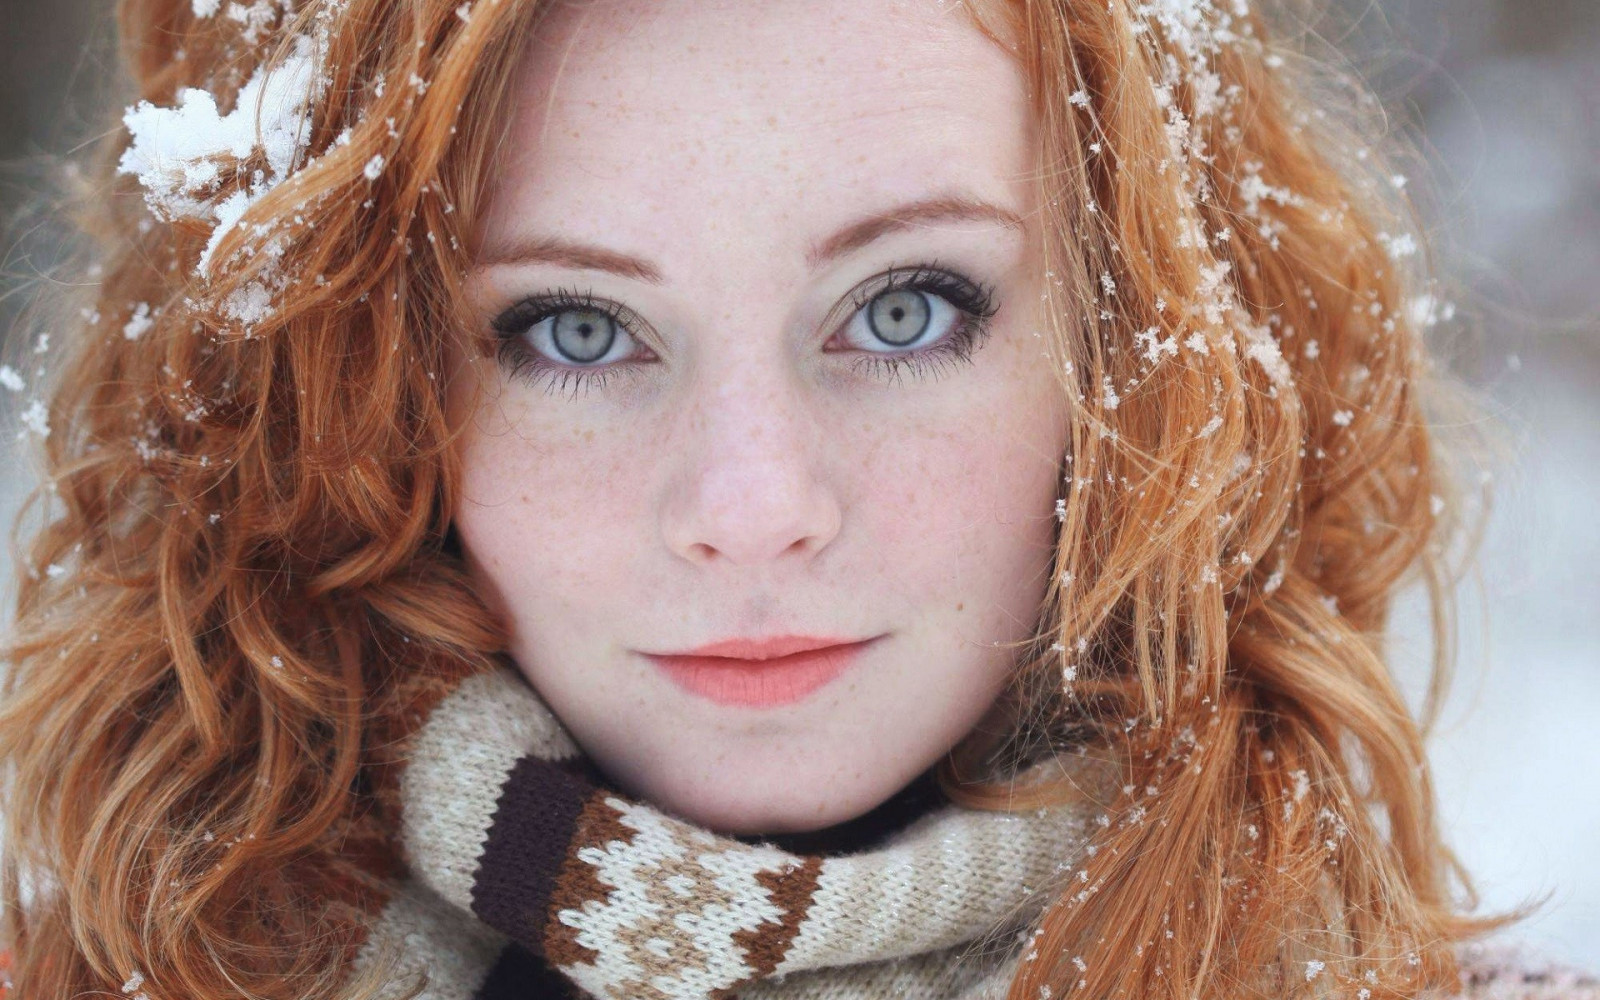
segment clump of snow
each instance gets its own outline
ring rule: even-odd
[[[1310,788],[1309,776],[1304,769],[1297,769],[1289,773],[1294,782],[1293,799],[1297,802],[1304,798]]]
[[[1223,319],[1232,308],[1234,299],[1231,284],[1226,280],[1232,265],[1225,261],[1220,261],[1212,265],[1203,265],[1200,269],[1200,281],[1196,290],[1208,322],[1214,325],[1222,323]]]
[[[142,302],[137,305],[132,316],[123,327],[123,336],[129,340],[137,340],[154,325],[154,321],[149,303]]]
[[[25,387],[25,382],[17,371],[8,365],[0,365],[0,386],[14,392],[21,392]]]
[[[1209,15],[1223,14],[1225,26],[1232,20],[1225,12],[1218,12],[1210,0],[1155,0],[1138,7],[1139,13],[1158,22],[1175,45],[1188,56],[1213,48],[1206,36],[1212,29]],[[1243,4],[1234,4],[1242,8]]]
[[[258,0],[248,6],[237,2],[229,3],[225,13],[228,18],[245,26],[243,36],[246,44],[255,45],[276,20],[279,13],[277,0]],[[284,9],[292,9],[292,0],[283,0]]]
[[[143,100],[128,110],[123,119],[134,140],[119,160],[118,172],[138,176],[151,211],[162,220],[190,219],[216,223],[196,268],[202,277],[209,276],[213,256],[222,239],[254,203],[287,178],[308,147],[311,107],[323,95],[329,80],[315,68],[312,38],[300,35],[290,56],[277,66],[257,68],[240,91],[233,111],[222,115],[213,94],[201,88],[181,89],[176,107],[160,107]],[[214,197],[223,180],[222,169],[228,158],[240,163],[259,153],[267,168],[255,171],[246,184],[219,202]]]
[[[222,306],[224,312],[248,326],[256,324],[270,315],[272,310],[272,291],[262,281],[253,281],[236,290],[225,299]]]
[[[220,8],[220,0],[192,0],[192,12],[198,18],[209,18],[214,16]]]
[[[1419,249],[1416,239],[1410,234],[1404,233],[1396,235],[1387,233],[1380,233],[1377,238],[1392,259],[1398,260],[1417,254]]]
[[[1121,399],[1114,387],[1110,376],[1104,376],[1102,380],[1102,387],[1101,404],[1105,409],[1114,410],[1120,405]]]
[[[138,988],[146,981],[143,973],[136,968],[130,977],[123,985],[122,990],[123,994],[131,994],[130,1000],[149,1000],[148,995]]]
[[[1407,314],[1412,325],[1421,328],[1429,328],[1441,322],[1448,322],[1455,317],[1455,304],[1448,302],[1441,302],[1435,295],[1423,293],[1413,298],[1408,305]]]
[[[34,399],[19,417],[25,433],[31,432],[42,438],[48,437],[50,433],[48,418],[48,409],[43,401]]]
[[[1154,326],[1134,334],[1134,342],[1144,346],[1143,357],[1152,365],[1158,362],[1163,355],[1177,356],[1178,350],[1178,345],[1175,337],[1160,338],[1161,330]]]

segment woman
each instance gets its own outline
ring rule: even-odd
[[[4,929],[18,997],[118,988],[128,997],[951,997],[1349,995],[1362,1000],[1487,987],[1487,967],[1459,944],[1513,918],[1466,916],[1471,890],[1439,837],[1421,739],[1380,655],[1386,605],[1398,582],[1419,569],[1435,582],[1450,494],[1422,413],[1418,250],[1360,138],[1310,101],[1305,68],[1244,2],[537,2],[124,0],[121,26],[141,94],[100,163],[95,297],[27,421],[44,439],[58,510],[32,541],[0,724],[9,783]],[[1526,989],[1576,997],[1594,985],[1548,978]]]

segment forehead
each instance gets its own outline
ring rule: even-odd
[[[686,224],[683,214],[751,230],[780,225],[799,242],[826,229],[828,222],[930,194],[962,193],[1017,207],[1029,166],[1027,101],[1013,58],[977,28],[963,4],[942,0],[588,0],[555,4],[540,20],[517,72],[515,120],[497,172],[496,202],[505,212],[486,221],[488,242],[497,228],[583,230],[586,217],[611,245],[661,253],[671,251],[662,225]]]

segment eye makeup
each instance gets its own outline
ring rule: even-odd
[[[655,360],[652,352],[637,341],[654,337],[642,317],[626,306],[586,291],[559,289],[525,297],[490,320],[497,339],[497,358],[510,378],[546,388],[547,393],[571,389],[572,395],[603,388],[611,376],[624,376]],[[845,332],[861,314],[886,297],[900,293],[937,298],[953,309],[954,317],[947,331],[928,347],[893,353],[848,347],[831,353],[858,353],[851,370],[896,383],[904,373],[923,379],[947,366],[967,362],[986,339],[992,318],[1000,309],[994,288],[934,262],[906,267],[893,267],[858,284],[828,316],[824,325],[838,333]],[[579,326],[587,333],[596,325],[604,325],[613,338],[635,341],[635,350],[647,353],[603,364],[565,364],[535,344],[547,341],[560,353],[567,353],[553,339],[554,320],[571,313],[585,314],[589,321]],[[900,294],[897,302],[914,301]]]

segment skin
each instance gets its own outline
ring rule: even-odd
[[[593,368],[609,369],[604,384],[573,385],[456,348],[447,398],[454,417],[469,424],[459,446],[464,481],[454,526],[485,600],[510,626],[510,655],[588,755],[626,792],[714,830],[738,834],[810,831],[852,819],[888,799],[994,714],[1015,659],[1004,644],[1032,635],[1051,562],[1068,412],[1039,330],[1029,113],[1016,65],[958,9],[929,0],[827,0],[799,5],[722,0],[611,0],[559,6],[539,27],[520,66],[514,119],[483,218],[469,290],[482,331],[518,301],[565,288],[628,307],[639,335],[620,334]],[[763,707],[721,706],[681,690],[639,652],[682,652],[719,639],[786,634],[876,640],[843,676],[794,704]],[[999,308],[969,362],[932,358],[922,373],[869,367],[871,360],[928,351],[951,336],[952,307],[931,295],[928,331],[908,349],[876,338],[850,293],[889,268],[933,263],[991,287]],[[992,203],[1014,219],[929,217],[817,263],[807,253],[853,223],[937,195]],[[540,236],[589,245],[651,262],[660,282],[524,255]],[[549,366],[583,368],[524,324],[510,335]]]

